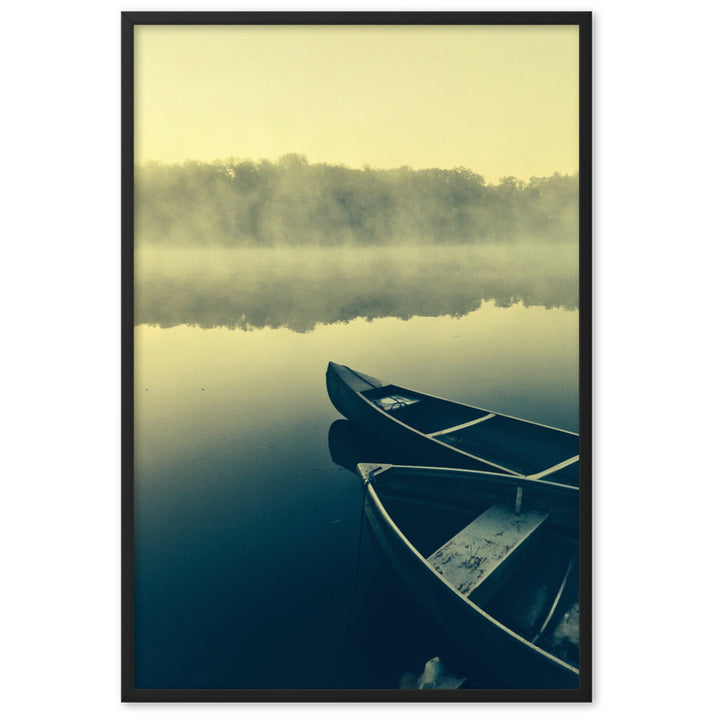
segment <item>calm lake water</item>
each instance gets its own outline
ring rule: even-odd
[[[391,382],[572,431],[578,431],[578,362],[577,257],[571,248],[550,245],[506,250],[425,249],[317,251],[250,251],[142,250],[136,258],[135,529],[135,686],[139,688],[395,688],[404,672],[420,673],[426,661],[439,654],[450,669],[469,676],[476,687],[502,687],[490,668],[472,663],[416,605],[377,554],[366,527],[361,534],[361,490],[358,478],[332,461],[328,444],[329,428],[340,417],[326,396],[324,373],[330,359]]]

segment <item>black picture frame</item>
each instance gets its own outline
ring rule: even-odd
[[[592,698],[592,242],[592,14],[588,12],[124,12],[121,16],[122,77],[121,82],[122,104],[122,230],[122,316],[121,320],[122,344],[122,502],[122,614],[121,701],[126,702],[537,702],[589,702]],[[576,25],[579,29],[579,102],[580,314],[580,593],[581,601],[580,628],[580,681],[578,690],[545,689],[447,690],[307,690],[135,688],[134,683],[134,611],[133,607],[134,507],[134,346],[133,329],[134,307],[133,167],[134,149],[134,27],[146,25],[338,25]]]

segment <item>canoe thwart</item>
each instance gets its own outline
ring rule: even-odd
[[[579,462],[579,455],[576,455],[540,472],[527,476],[532,479],[540,479],[544,478]]]
[[[441,576],[461,593],[477,604],[482,604],[492,596],[525,553],[549,516],[547,513],[533,511],[516,514],[512,508],[502,505],[493,505],[427,558],[429,563]]]
[[[436,437],[453,433],[491,419],[497,416],[495,413],[488,413],[488,414],[461,424],[446,428],[427,434],[430,437]]]

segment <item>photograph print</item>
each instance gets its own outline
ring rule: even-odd
[[[122,14],[123,114],[123,701],[539,701],[591,700],[590,489],[590,13],[165,13]]]

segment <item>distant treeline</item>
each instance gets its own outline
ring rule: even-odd
[[[524,182],[508,176],[496,184],[487,184],[483,177],[467,169],[352,169],[339,165],[309,164],[303,156],[287,155],[276,163],[239,161],[166,165],[152,163],[136,167],[136,241],[142,244],[259,247],[282,245],[387,245],[399,243],[444,244],[512,242],[540,239],[546,242],[577,241],[578,231],[578,177],[557,174]]]

